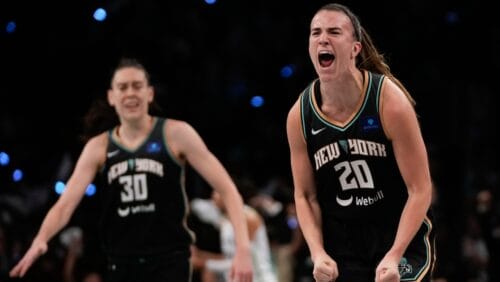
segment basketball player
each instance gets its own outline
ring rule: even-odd
[[[10,273],[10,277],[23,277],[38,257],[47,252],[48,241],[66,225],[89,185],[97,173],[102,173],[105,185],[103,189],[104,207],[102,218],[102,243],[108,258],[108,271],[106,281],[149,281],[191,281],[190,246],[195,238],[185,225],[188,206],[184,186],[184,167],[189,164],[215,189],[222,195],[235,231],[237,245],[231,274],[234,281],[252,281],[252,266],[248,233],[243,211],[243,201],[225,168],[209,150],[195,130],[185,121],[161,118],[149,114],[149,106],[154,96],[154,90],[149,81],[149,76],[143,65],[133,59],[123,59],[115,70],[107,96],[109,104],[115,109],[119,124],[109,130],[91,138],[86,144],[78,160],[64,192],[47,214],[28,251]]]
[[[295,189],[295,196],[298,218],[314,262],[313,275],[316,281],[358,281],[430,281],[433,258],[432,224],[430,218],[431,180],[426,150],[413,105],[413,100],[406,89],[391,73],[388,66],[357,18],[347,7],[337,4],[329,4],[320,8],[313,17],[310,26],[309,55],[319,78],[310,83],[290,110],[287,120],[287,133],[291,154],[291,165]]]

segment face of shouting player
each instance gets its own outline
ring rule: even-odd
[[[325,10],[321,10],[312,19],[310,28],[309,45],[309,52],[311,60],[318,75],[323,80],[328,80],[329,77],[339,77],[346,72],[351,71],[356,67],[356,57],[359,53],[361,49],[361,43],[354,37],[354,29],[350,19],[347,15],[340,11]]]

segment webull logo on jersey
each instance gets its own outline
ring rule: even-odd
[[[341,199],[338,195],[336,198],[336,202],[341,206],[345,207],[349,206],[354,203],[357,206],[370,206],[374,204],[380,200],[384,198],[384,196],[383,191],[379,191],[373,196],[350,196],[350,197],[346,199]]]
[[[135,159],[131,159],[120,162],[115,164],[110,167],[108,174],[108,183],[110,183],[117,178],[124,174],[128,172],[147,172],[155,174],[162,177],[164,174],[163,164],[157,161],[152,159],[142,158],[137,158]]]
[[[120,217],[126,217],[131,214],[143,213],[147,213],[154,212],[155,210],[155,204],[153,203],[148,204],[150,205],[141,205],[131,206],[123,208],[119,208],[118,207],[117,212]]]
[[[315,168],[317,171],[324,165],[331,161],[337,159],[341,154],[341,149],[352,155],[370,156],[383,157],[387,156],[385,144],[383,144],[371,141],[359,139],[348,139],[346,140],[340,140],[336,142],[324,146],[315,152],[314,156]]]

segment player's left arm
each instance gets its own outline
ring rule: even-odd
[[[235,231],[236,253],[233,262],[233,274],[240,282],[252,281],[252,263],[251,259],[249,235],[243,209],[243,200],[229,174],[222,164],[208,148],[196,130],[190,125],[183,121],[178,121],[170,120],[170,129],[167,129],[167,139],[170,135],[170,144],[175,154],[181,159],[185,159],[207,182],[210,186],[220,194],[226,208],[228,216],[232,224]]]
[[[387,136],[392,142],[394,152],[399,169],[407,188],[408,194],[408,198],[401,215],[395,241],[386,256],[389,260],[397,264],[411,241],[421,226],[425,218],[431,203],[432,191],[432,185],[427,153],[417,116],[413,106],[400,88],[398,88],[391,80],[386,79],[382,91],[381,108],[380,110],[384,129]]]

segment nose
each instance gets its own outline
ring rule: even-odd
[[[327,34],[325,32],[321,32],[323,33],[320,33],[318,38],[320,46],[321,45],[327,45],[329,43]]]
[[[133,87],[132,86],[128,86],[123,92],[124,92],[125,96],[130,96],[136,93],[135,92],[135,91]]]

